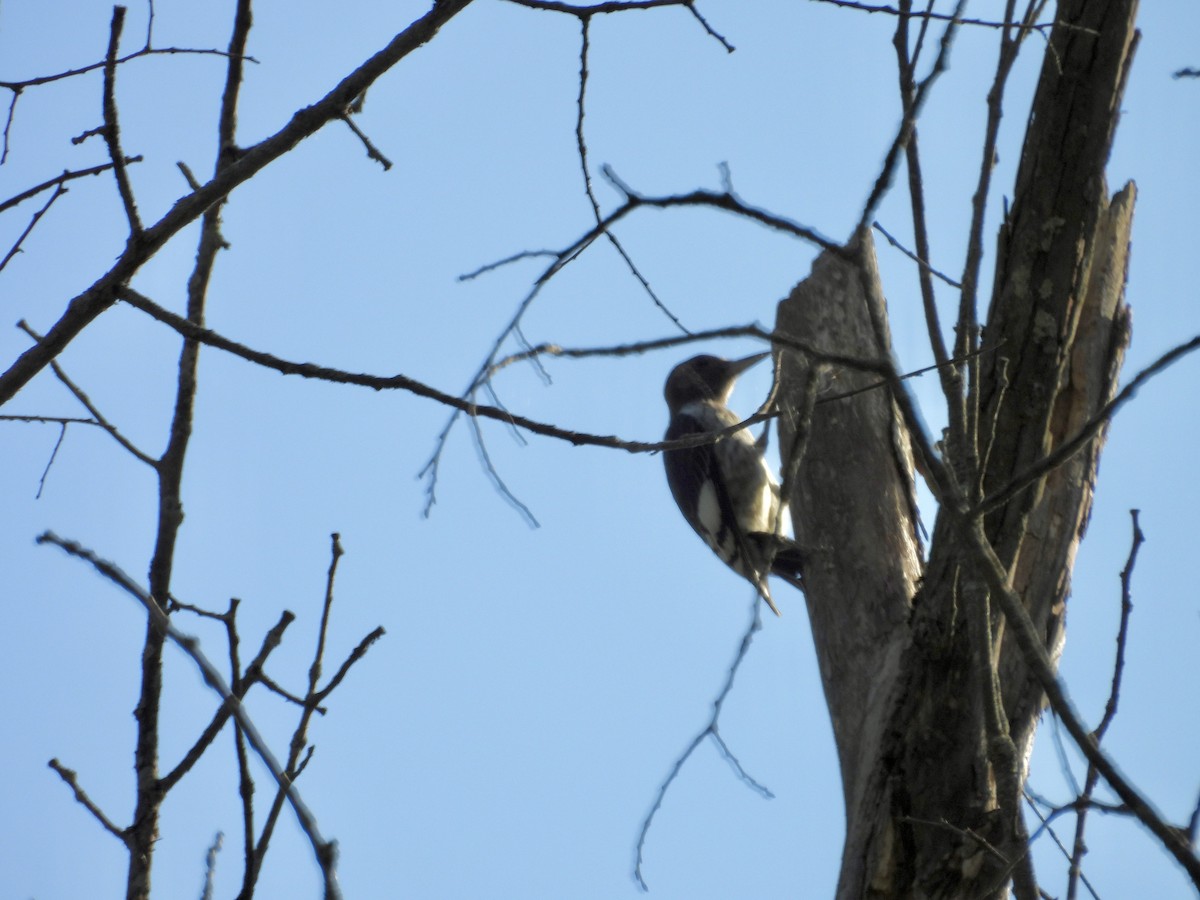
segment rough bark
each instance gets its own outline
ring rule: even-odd
[[[847,828],[838,898],[1000,898],[1016,870],[1018,896],[1035,895],[1032,869],[1021,867],[1026,847],[1019,792],[1044,699],[957,539],[962,525],[942,509],[935,526],[928,565],[921,571],[909,492],[906,436],[887,392],[881,390],[817,404],[789,496],[797,538],[808,554],[807,589],[813,633],[842,769]],[[978,373],[969,398],[977,428],[958,445],[972,448],[971,459],[946,459],[964,497],[977,500],[1003,489],[1072,435],[1113,393],[1128,336],[1128,311],[1123,299],[1134,191],[1130,184],[1109,201],[1103,177],[1134,41],[1135,0],[1063,0],[1048,46],[1022,155],[1011,213],[1001,230],[997,271]],[[1060,651],[1071,569],[1090,511],[1103,434],[1065,464],[1035,480],[991,511],[986,520],[987,534],[1053,657]],[[889,359],[884,309],[871,309],[870,296],[881,297],[871,252],[857,253],[853,246],[821,255],[809,277],[780,306],[777,328],[829,353],[872,359]],[[781,405],[785,411],[804,408],[799,391],[811,360],[786,350],[781,357]],[[834,365],[819,387],[822,400],[874,377]],[[786,413],[781,419],[781,447],[794,446],[797,431]]]
[[[913,501],[912,466],[905,433],[887,391],[869,390],[844,399],[833,398],[880,381],[870,371],[832,368],[819,380],[818,395],[796,479],[788,485],[796,538],[804,553],[808,604],[826,698],[833,724],[847,805],[854,806],[865,790],[862,781],[879,755],[888,702],[887,686],[897,677],[900,655],[906,643],[909,606],[921,568]],[[814,265],[812,276],[799,284],[779,307],[776,330],[809,342],[818,334],[820,348],[830,354],[870,360],[882,359],[874,322],[886,320],[886,310],[873,317],[852,253],[825,252]],[[780,367],[780,395],[793,397],[808,381],[811,362],[804,354],[784,352]],[[794,448],[797,424],[787,403],[780,419],[781,447]],[[867,277],[878,280],[869,234],[865,254],[872,264]],[[796,512],[820,510],[818,516]]]

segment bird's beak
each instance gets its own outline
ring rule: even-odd
[[[730,361],[729,366],[729,376],[736,377],[759,362],[771,355],[770,350],[738,360]]]

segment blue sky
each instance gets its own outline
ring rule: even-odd
[[[481,425],[494,466],[541,525],[531,529],[491,487],[465,421],[457,424],[443,454],[432,515],[422,517],[428,483],[417,479],[449,411],[419,397],[290,379],[205,349],[174,585],[180,599],[219,610],[237,596],[246,648],[290,608],[299,616],[267,668],[277,681],[300,690],[315,638],[332,531],[343,540],[328,670],[377,624],[389,633],[348,676],[310,732],[317,752],[298,785],[326,834],[338,838],[347,897],[633,897],[633,843],[660,781],[706,720],[749,617],[753,592],[709,555],[675,511],[656,457],[513,436],[495,422]],[[345,127],[328,127],[231,196],[207,313],[212,329],[279,356],[463,389],[544,263],[526,260],[464,283],[458,276],[521,250],[566,247],[591,224],[574,140],[580,28],[573,18],[480,0],[370,90],[359,124],[396,166],[384,174]],[[0,423],[0,567],[5,573],[0,674],[11,687],[0,759],[6,898],[116,896],[124,883],[125,853],[76,803],[46,762],[56,756],[118,823],[131,813],[133,717],[144,616],[126,595],[33,537],[48,528],[81,542],[143,580],[155,532],[151,473],[96,429],[70,429],[38,500],[34,493],[59,434],[53,426]],[[722,163],[745,200],[842,239],[857,218],[899,121],[890,20],[816,3],[712,2],[699,8],[738,50],[730,55],[680,9],[598,17],[592,24],[586,131],[590,159],[650,195],[720,187]],[[1130,507],[1140,507],[1148,541],[1141,553],[1122,709],[1106,741],[1120,765],[1174,821],[1186,821],[1200,789],[1200,710],[1192,663],[1200,622],[1190,563],[1196,554],[1195,359],[1162,374],[1115,421],[1103,460],[1095,510],[1076,568],[1063,672],[1078,707],[1096,722],[1107,694]],[[768,801],[746,789],[708,742],[686,764],[648,835],[644,873],[654,898],[829,897],[835,884],[843,824],[836,761],[801,597],[778,585],[784,618],[764,623],[722,714],[721,732],[748,771],[776,795]],[[1200,84],[1169,77],[1197,60],[1200,11],[1189,5],[1143,4],[1141,40],[1108,177],[1113,190],[1132,177],[1139,185],[1129,290],[1135,325],[1126,376],[1200,330],[1194,237]],[[617,233],[663,300],[690,329],[773,320],[775,303],[809,271],[812,247],[708,210],[638,212]],[[258,3],[239,120],[243,145],[273,132],[425,10],[421,3],[273,3]],[[157,219],[186,188],[175,162],[209,173],[223,66],[215,56],[159,56],[122,67],[118,82],[125,149],[146,158],[130,172],[145,220]],[[75,181],[0,276],[0,309],[42,331],[122,250],[125,220],[111,179]],[[661,381],[688,348],[636,358],[546,362],[550,384],[528,366],[506,369],[496,388],[510,410],[575,429],[653,441],[666,426]],[[920,123],[936,265],[960,272],[996,34],[965,28]],[[178,345],[175,335],[128,307],[101,316],[62,356],[63,367],[134,442],[157,454],[165,441]],[[611,250],[599,242],[552,281],[524,320],[529,341],[596,347],[675,333]],[[198,897],[205,847],[224,830],[216,896],[232,896],[240,869],[232,739],[227,734],[166,802],[155,868],[156,897]],[[99,124],[99,73],[27,90],[18,103],[0,195],[105,159],[102,144],[69,139]],[[112,7],[92,0],[16,0],[0,8],[0,79],[27,79],[101,58]],[[1102,898],[1195,896],[1181,873],[1132,822],[1096,816],[1085,870]],[[191,744],[218,704],[181,653],[169,650],[162,758],[166,768]],[[930,362],[914,269],[899,253],[879,247],[898,358],[911,369]],[[232,3],[155,3],[157,46],[225,47]],[[1009,190],[1043,42],[1033,37],[1013,76],[987,232],[994,235],[1002,193]],[[260,897],[318,896],[319,880],[303,837],[287,815],[264,871]],[[138,274],[134,286],[164,305],[181,310],[197,232],[189,228]],[[6,413],[80,415],[72,397],[46,372],[9,404]],[[1032,788],[1067,800],[1049,720],[1034,752]],[[281,755],[296,713],[260,691],[248,708]],[[1036,845],[1039,876],[1053,894],[1065,884],[1065,863],[1045,838]],[[878,217],[895,235],[908,236],[906,192],[892,191]],[[765,369],[743,378],[733,404],[748,413],[770,388]],[[220,630],[181,616],[214,659],[226,658]],[[35,205],[0,216],[0,247],[12,245]],[[916,383],[929,424],[942,424],[935,380]],[[147,7],[130,4],[125,47],[141,46]],[[4,365],[29,344],[20,330],[0,328]],[[708,348],[731,357],[756,346],[728,342]],[[975,3],[972,14],[994,18],[1003,4]],[[596,177],[601,204],[620,198]]]

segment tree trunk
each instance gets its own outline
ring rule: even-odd
[[[975,898],[1004,896],[1015,871],[1018,896],[1034,894],[1019,796],[1044,698],[957,539],[959,525],[940,511],[926,567],[920,567],[907,436],[886,389],[830,400],[877,377],[834,364],[820,381],[809,434],[795,416],[812,359],[785,349],[780,362],[781,448],[791,454],[799,433],[802,458],[788,490],[797,538],[807,554],[806,580],[810,618],[842,771],[847,832],[837,898]],[[1046,53],[1009,216],[1001,231],[996,279],[976,379],[967,398],[979,427],[964,439],[974,458],[945,460],[969,501],[994,495],[1072,436],[1113,394],[1130,329],[1123,297],[1134,192],[1131,184],[1109,201],[1103,176],[1134,42],[1135,0],[1063,0]],[[1061,647],[1071,568],[1088,519],[1103,433],[1070,460],[998,504],[985,519],[987,535],[1055,660]],[[868,235],[840,252],[827,251],[779,309],[777,329],[831,355],[890,360],[886,319]],[[998,722],[988,722],[989,696],[997,699]]]

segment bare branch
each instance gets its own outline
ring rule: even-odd
[[[385,635],[385,628],[378,627],[362,639],[359,643],[343,662],[324,688],[317,691],[313,696],[314,703],[323,701],[344,679],[353,665],[363,658],[372,645]],[[324,712],[323,708],[315,707],[318,712]]]
[[[126,8],[114,5],[109,44],[104,69],[103,110],[104,123],[103,134],[108,149],[119,191],[129,224],[131,241],[136,243],[143,230],[132,189],[124,162],[125,156],[121,149],[119,123],[115,97],[116,61]]]
[[[232,708],[226,702],[217,711],[213,718],[197,740],[170,772],[159,779],[158,788],[165,795],[197,762],[223,728],[232,713]],[[265,636],[258,652],[244,674],[234,671],[233,678],[235,683],[231,690],[239,699],[244,697],[254,683],[266,681],[262,669],[268,656],[281,644],[283,633],[295,618],[294,614],[285,610],[277,623]],[[233,602],[231,612],[215,616],[232,626],[232,608],[237,607]],[[180,609],[186,607],[179,603]]]
[[[762,627],[760,598],[756,590],[750,622],[743,636],[724,683],[713,703],[713,712],[708,722],[693,738],[680,756],[676,758],[664,780],[660,785],[655,798],[642,823],[635,849],[634,879],[644,892],[649,889],[642,872],[645,843],[654,818],[660,808],[670,787],[682,770],[683,766],[706,737],[712,737],[724,758],[728,761],[742,781],[766,799],[774,799],[771,791],[748,775],[719,735],[718,722],[725,701],[732,689],[738,670],[747,655],[755,634]]]
[[[942,36],[938,55],[930,72],[917,87],[896,135],[885,157],[884,164],[865,205],[855,233],[865,230],[874,219],[877,208],[890,187],[900,152],[906,145],[932,85],[947,66],[949,54],[966,0],[957,0],[954,13]]]
[[[840,250],[839,244],[824,236],[815,229],[749,204],[728,190],[720,192],[697,190],[686,194],[655,197],[640,194],[632,191],[618,179],[610,166],[604,166],[601,171],[616,183],[628,196],[627,202],[609,215],[605,224],[610,225],[629,212],[642,206],[661,209],[677,207],[708,207],[733,213],[756,222],[769,228],[809,242],[823,249]],[[590,232],[577,243],[581,248],[595,239],[594,235]]]
[[[119,289],[171,238],[210,208],[214,203],[339,116],[349,103],[403,58],[433,38],[441,27],[468,5],[472,0],[442,0],[336,85],[331,91],[314,103],[300,108],[283,128],[241,153],[200,189],[181,198],[158,222],[142,231],[141,240],[127,246],[112,268],[81,294],[75,297],[41,343],[22,354],[0,377],[0,404],[5,403],[89,324],[116,301]]]
[[[496,490],[521,516],[524,521],[532,528],[540,528],[540,523],[530,508],[513,492],[500,474],[492,460],[477,416],[470,416],[470,422],[475,446],[485,472]],[[518,431],[517,438],[523,441]]]
[[[979,272],[983,257],[983,229],[1003,110],[1003,100],[1008,78],[1018,55],[1024,30],[1013,36],[1015,0],[1007,0],[996,71],[987,96],[987,117],[976,188],[972,201],[972,219],[969,227],[967,255],[962,276],[954,353],[959,355],[973,351],[978,345],[977,297]],[[972,436],[978,432],[977,409],[967,408],[967,434],[962,436],[965,451],[973,454],[968,445],[976,443]],[[1029,25],[1036,14],[1035,6],[1031,2],[1021,27]],[[979,374],[973,367],[971,374],[972,385],[977,385]],[[972,472],[978,463],[973,459],[968,462]]]
[[[731,54],[735,49],[724,36],[717,32],[696,8],[694,0],[612,0],[591,5],[579,6],[555,0],[509,0],[509,2],[532,9],[562,13],[573,15],[586,22],[593,15],[677,6],[681,6],[688,10],[706,32],[723,46]]]
[[[70,379],[56,360],[52,360],[50,364],[53,372],[60,382],[67,388],[92,416],[95,424],[102,428],[128,452],[138,460],[152,467],[157,467],[158,461],[142,451],[122,434],[115,426],[104,417],[85,392]],[[17,322],[17,326],[37,342],[43,338],[23,320]]]
[[[305,699],[285,689],[271,678],[262,672],[256,679],[261,683],[270,691],[286,701],[302,708],[306,705]],[[315,711],[324,716],[327,712],[324,707],[316,707]]]
[[[968,840],[977,845],[1002,864],[1007,865],[1011,864],[1008,858],[988,840],[973,829],[963,829],[944,820],[937,821],[908,816],[903,816],[898,818],[900,822],[948,831]]]
[[[217,832],[212,843],[206,852],[205,863],[205,876],[200,900],[212,900],[214,887],[214,882],[217,857],[223,845],[223,832]]]
[[[338,564],[344,553],[340,540],[340,535],[336,532],[331,535],[331,559],[327,574],[326,589],[320,624],[318,630],[318,641],[313,660],[309,670],[308,696],[311,697],[315,694],[321,673],[331,610],[334,596],[334,583]]]
[[[391,170],[393,164],[373,143],[354,121],[350,112],[341,114],[341,119],[359,139],[364,146],[370,159],[379,163],[385,171]]]
[[[557,0],[508,0],[508,2],[536,10],[564,13],[581,18],[588,18],[593,15],[624,12],[635,10],[646,10],[665,7],[690,5],[693,0],[615,0],[582,6],[575,5]]]
[[[22,91],[21,87],[13,87],[12,93],[3,131],[3,145],[0,151],[0,165],[3,165],[7,160],[10,147],[10,136],[17,103]]]
[[[335,900],[341,896],[336,877],[336,842],[324,840],[314,816],[302,799],[297,789],[281,767],[237,697],[233,695],[220,673],[201,651],[197,639],[181,632],[172,624],[155,599],[113,563],[100,558],[78,543],[60,538],[51,532],[45,532],[36,539],[39,544],[54,544],[70,555],[88,562],[103,576],[140,602],[155,628],[179,646],[196,664],[206,684],[221,696],[244,731],[252,747],[266,765],[295,812],[300,825],[312,845],[326,880],[326,896]]]
[[[83,789],[79,786],[76,772],[63,766],[56,757],[48,762],[48,766],[58,773],[73,791],[77,801],[89,811],[106,830],[124,844],[129,846],[129,840],[125,831],[117,827],[91,799]]]
[[[717,32],[702,14],[698,10],[693,0],[685,4],[688,10],[707,33],[721,44],[728,53],[732,53],[736,50],[735,46],[726,39],[721,33]]]
[[[1140,547],[1145,541],[1145,536],[1139,526],[1139,509],[1130,510],[1132,529],[1131,546],[1126,563],[1120,574],[1121,592],[1121,610],[1116,645],[1116,650],[1110,694],[1100,723],[1094,731],[1097,742],[1102,739],[1116,714],[1124,666],[1129,621],[1132,610],[1131,587],[1133,573]]]
[[[1050,837],[1064,858],[1069,861],[1071,857],[1071,853],[1054,830],[1051,822],[1052,816],[1047,816],[1043,814],[1027,791],[1025,795],[1028,807],[1038,818],[1040,823],[1039,828],[1029,840],[1030,846],[1044,830]],[[1099,900],[1097,893],[1088,878],[1081,871],[1080,880],[1095,900]]]
[[[900,96],[905,120],[912,122],[911,133],[905,145],[910,205],[918,255],[909,255],[918,260],[928,260],[931,255],[927,226],[923,181],[916,124],[917,89],[915,75],[916,63],[930,20],[922,20],[916,48],[909,50],[909,16],[903,15],[898,20],[893,42],[896,49]],[[936,298],[931,276],[932,269],[925,263],[918,267],[918,279],[929,341],[938,369],[940,383],[946,402],[952,442],[961,443],[964,434],[965,402],[962,379],[957,370],[946,365],[949,358],[936,303]],[[893,246],[899,245],[876,221],[874,228],[882,232]],[[908,13],[912,3],[903,0],[902,7]]]
[[[294,784],[312,757],[313,749],[310,745],[305,754],[308,726],[321,698],[329,693],[332,687],[323,692],[317,689],[323,663],[330,616],[334,594],[334,584],[338,563],[343,553],[338,533],[331,534],[331,560],[327,575],[325,597],[317,644],[309,671],[308,688],[303,702],[300,718],[290,742],[288,759],[285,771],[289,784]],[[247,860],[247,869],[242,896],[247,897],[251,894],[280,813],[287,789],[281,782],[265,821],[261,835],[252,857]],[[361,657],[371,643],[384,633],[380,627],[362,642],[337,676],[339,683],[349,665]],[[331,857],[326,868],[324,857],[319,857],[322,861],[322,868],[327,874],[326,889],[329,893],[328,875],[333,872],[333,862]]]
[[[927,260],[907,248],[884,227],[878,220],[871,224],[873,229],[879,232],[888,242],[891,246],[898,250],[918,265],[922,269],[951,287],[958,288],[962,285],[940,270],[931,265]]]
[[[1035,626],[1020,599],[1009,584],[1003,566],[988,542],[980,518],[966,519],[959,510],[959,530],[980,574],[987,582],[993,596],[998,599],[1012,633],[1033,675],[1041,686],[1052,707],[1089,763],[1094,765],[1119,797],[1186,871],[1195,885],[1200,888],[1200,861],[1187,842],[1183,829],[1168,824],[1149,802],[1119,771],[1084,726],[1054,668]]]
[[[60,428],[60,432],[55,445],[39,480],[39,485],[34,499],[40,499],[50,470],[64,441],[67,429],[67,424],[63,422]]]
[[[485,384],[502,347],[511,335],[518,333],[522,319],[546,283],[590,246],[600,235],[607,235],[614,224],[640,207],[660,208],[698,206],[709,206],[738,214],[772,228],[829,248],[837,246],[814,230],[745,203],[728,189],[721,193],[697,191],[684,195],[649,197],[639,194],[619,179],[610,167],[605,166],[601,172],[627,199],[572,244],[558,253],[553,261],[534,282],[506,326],[502,329],[468,387],[460,397],[467,404],[478,389]],[[429,516],[436,501],[436,489],[441,457],[451,432],[463,409],[458,408],[451,415],[436,439],[434,450],[419,475],[427,479],[425,515]]]
[[[1130,550],[1125,566],[1120,573],[1121,591],[1121,611],[1116,643],[1116,651],[1110,692],[1101,721],[1092,734],[1097,744],[1101,742],[1116,713],[1124,667],[1129,618],[1132,611],[1131,582],[1138,552],[1145,539],[1138,522],[1139,510],[1130,510],[1133,532]],[[1072,851],[1069,856],[1070,865],[1068,879],[1067,900],[1075,900],[1082,874],[1081,869],[1082,860],[1087,851],[1085,836],[1087,813],[1100,775],[1094,765],[1089,765],[1083,790],[1080,796]]]
[[[871,14],[878,13],[895,16],[901,16],[932,21],[957,21],[960,25],[1000,29],[1008,28],[1010,23],[1003,21],[958,17],[953,14],[943,13],[930,10],[919,12],[904,11],[897,7],[861,2],[854,0],[816,0],[828,4]],[[1054,27],[1053,21],[1019,26],[1022,30],[1044,32]],[[1092,30],[1075,26],[1076,30],[1087,31]]]
[[[557,257],[559,251],[545,249],[539,250],[522,251],[511,255],[500,260],[486,264],[472,271],[458,276],[460,282],[472,280],[484,274],[515,262],[538,257]]]
[[[0,81],[0,89],[7,89],[18,95],[26,88],[47,84],[86,74],[104,68],[107,61],[99,61],[52,74],[14,81]],[[204,55],[226,57],[230,54],[226,51],[213,48],[184,48],[180,47],[150,48],[143,48],[116,59],[115,64],[119,66],[139,58],[160,55]],[[246,56],[242,60],[254,63],[259,63],[254,57]]]
[[[135,290],[123,288],[120,298],[194,341],[223,350],[248,361],[285,374],[338,383],[355,385],[378,390],[404,390],[451,407],[461,413],[492,419],[542,435],[564,440],[577,446],[584,445],[608,447],[634,453],[654,452],[698,446],[718,440],[743,428],[750,427],[774,417],[774,412],[752,416],[735,426],[710,434],[691,436],[671,441],[630,441],[607,435],[598,435],[561,428],[494,407],[478,404],[444,392],[404,375],[380,376],[345,371],[308,363],[293,362],[241,345],[209,329],[197,326],[159,306]],[[817,359],[836,366],[842,365],[883,375],[893,370],[883,363],[832,354],[824,354],[802,342],[753,327],[742,327],[707,332],[703,335],[754,336],[811,354]],[[669,339],[684,342],[700,339],[698,335]],[[887,384],[900,381],[902,376],[888,376]],[[886,382],[868,387],[880,387]]]
[[[61,417],[32,415],[0,414],[0,421],[8,421],[24,423],[55,424],[65,425],[70,424],[84,424],[99,427],[99,423],[93,419],[74,417]]]
[[[584,131],[586,88],[588,80],[589,31],[590,17],[580,17],[581,33],[580,68],[575,135],[577,150],[583,176],[585,191],[597,225],[604,222],[599,203],[595,196],[588,161],[588,154]],[[690,332],[658,296],[647,279],[638,268],[623,246],[612,231],[605,230],[605,237],[623,260],[630,272],[638,281],[656,306],[678,328],[686,334]]]
[[[26,227],[0,262],[0,272],[4,269],[12,258],[21,251],[22,245],[41,219],[49,210],[58,198],[67,193],[67,189],[60,183],[55,191],[42,207],[33,215]]]
[[[1136,395],[1138,391],[1145,383],[1183,357],[1200,348],[1200,334],[1190,340],[1174,347],[1138,373],[1127,385],[1081,426],[1078,432],[1040,460],[1016,475],[1005,485],[981,501],[971,514],[986,513],[994,510],[1068,460],[1095,438],[1119,410]]]
[[[202,618],[206,618],[226,623],[233,621],[236,608],[240,601],[233,597],[230,602],[230,609],[221,613],[215,612],[180,600],[172,595],[169,599],[167,611],[169,613],[179,610],[190,612]]]

